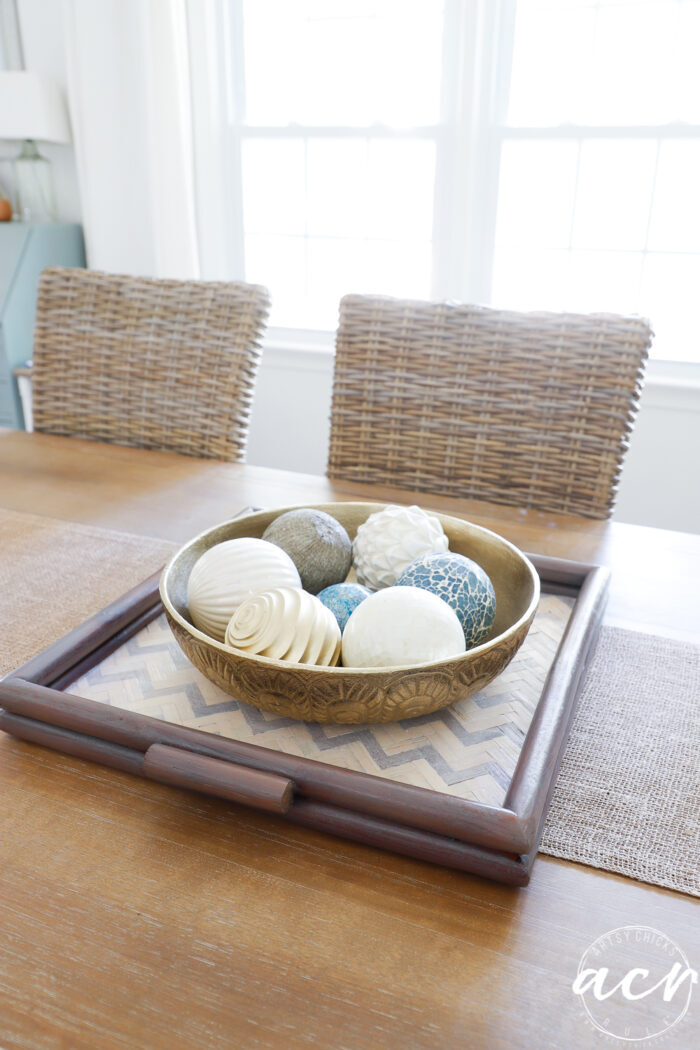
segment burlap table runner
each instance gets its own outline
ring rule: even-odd
[[[163,566],[176,548],[172,543],[0,509],[0,676],[8,673]]]
[[[585,681],[540,846],[542,852],[688,893],[700,897],[700,646],[620,629],[604,627]]]
[[[603,628],[584,686],[543,835],[542,852],[694,895],[700,895],[699,847],[700,689],[700,647],[614,628]],[[163,565],[176,546],[167,542],[0,510],[0,674],[8,672]]]

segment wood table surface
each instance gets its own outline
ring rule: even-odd
[[[681,944],[695,969],[700,967],[697,903],[689,897],[541,855],[527,889],[510,888],[287,825],[277,818],[91,765],[0,735],[0,1046],[59,1050],[115,1048],[320,1048],[603,1047],[627,1045],[593,1029],[571,987],[583,951],[601,933],[626,925],[650,926]],[[614,573],[607,622],[678,638],[700,638],[700,536],[551,515],[364,486],[334,485],[324,478],[10,431],[0,433],[0,507],[181,542],[246,506],[278,506],[357,498],[417,503],[463,516],[502,533],[526,551],[608,564]],[[659,1045],[686,1048],[700,1044],[700,989],[688,1012]]]

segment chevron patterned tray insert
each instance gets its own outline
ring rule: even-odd
[[[390,724],[371,726],[323,726],[274,716],[230,697],[200,674],[185,658],[162,615],[97,666],[68,687],[71,693],[154,717],[291,754],[473,800],[501,806],[529,724],[573,606],[573,599],[544,594],[526,641],[507,669],[480,693],[434,714]]]

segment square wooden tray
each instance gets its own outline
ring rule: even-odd
[[[197,790],[276,813],[293,822],[385,849],[516,885],[527,885],[588,660],[593,650],[607,598],[610,572],[600,567],[530,555],[541,577],[543,593],[566,595],[574,600],[570,617],[541,692],[502,805],[494,805],[385,778],[183,726],[61,691],[107,658],[162,613],[156,574],[39,654],[0,682],[0,728],[22,739],[172,785]]]

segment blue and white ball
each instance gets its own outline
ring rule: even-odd
[[[435,594],[446,602],[455,612],[463,628],[467,649],[478,645],[486,639],[493,624],[496,610],[496,598],[492,582],[486,572],[474,561],[458,553],[447,552],[427,555],[414,560],[397,580],[397,586],[422,588]]]
[[[343,582],[327,587],[318,593],[317,597],[334,615],[342,632],[345,628],[349,618],[361,602],[368,598],[372,592],[367,588],[359,584],[351,582]]]

